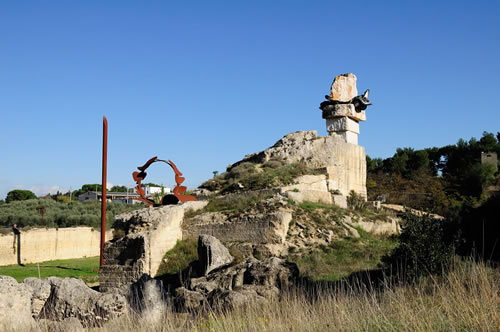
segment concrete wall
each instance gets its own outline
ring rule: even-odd
[[[100,232],[90,227],[73,227],[75,228],[44,229],[46,228],[31,229],[27,231],[21,231],[21,261],[23,264],[40,262],[53,260],[77,258],[97,256],[100,254]],[[4,235],[0,235],[0,266],[6,265],[17,264],[17,243],[13,250],[14,233]],[[112,230],[106,232],[106,240],[112,239]]]

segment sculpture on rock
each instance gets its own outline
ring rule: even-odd
[[[167,205],[176,204],[180,201],[183,202],[190,201],[194,201],[197,199],[191,195],[185,195],[187,187],[185,186],[181,186],[185,179],[172,161],[168,160],[169,161],[158,159],[158,157],[153,157],[146,162],[143,166],[137,167],[140,172],[136,171],[132,173],[132,176],[137,185],[135,188],[137,194],[141,197],[136,199],[142,201],[148,206],[155,205],[155,206],[162,205]],[[141,183],[147,175],[145,171],[150,165],[155,162],[163,162],[171,166],[174,171],[175,175],[176,186],[173,190],[173,195],[170,194],[163,197],[160,204],[155,204],[155,202],[145,196],[145,193]]]
[[[366,116],[365,111],[368,106],[372,104],[368,98],[370,90],[368,89],[361,95],[357,95],[357,90],[356,83],[357,79],[354,74],[349,73],[336,76],[331,86],[331,94],[324,97],[328,100],[322,102],[319,107],[322,111],[322,116],[327,122],[327,130],[330,136],[338,136],[342,138],[348,143],[357,145],[359,132],[359,121],[366,121]]]

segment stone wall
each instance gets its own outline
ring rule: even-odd
[[[100,252],[100,231],[94,229],[90,227],[75,227],[73,228],[61,228],[57,229],[53,228],[40,228],[21,231],[21,263],[26,264],[54,260],[99,256]],[[13,249],[14,233],[4,235],[0,235],[0,266],[6,265],[17,264],[17,245]],[[106,240],[112,239],[112,230],[106,231]]]
[[[185,211],[201,209],[208,203],[204,201],[194,201],[176,205],[146,208],[121,214],[115,217],[114,228],[124,230],[127,234],[122,238],[106,242],[104,250],[104,266],[100,268],[99,273],[100,291],[107,292],[116,291],[124,294],[128,292],[127,286],[137,281],[144,275],[155,276],[165,253],[176,245],[177,240],[182,240],[182,232],[181,228]]]
[[[196,238],[200,235],[204,234],[213,236],[222,241],[229,242],[245,242],[257,244],[284,244],[292,215],[289,211],[280,211],[262,214],[251,215],[247,214],[230,218],[221,213],[208,213],[186,220],[183,225],[183,239],[192,238]]]

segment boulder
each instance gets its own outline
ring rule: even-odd
[[[213,270],[230,263],[233,261],[233,257],[230,255],[229,251],[218,239],[213,236],[209,235],[200,235],[198,241],[198,255],[202,274],[205,275]]]
[[[33,324],[31,305],[32,289],[29,285],[24,284],[20,284],[13,278],[9,276],[0,276],[0,330],[28,330]]]
[[[49,283],[45,281],[41,280],[37,278],[30,277],[25,279],[23,283],[31,287],[33,291],[32,294],[31,303],[32,317],[37,318],[45,304],[51,293],[51,287]]]
[[[110,295],[102,294],[89,288],[82,280],[74,278],[62,278],[49,277],[43,281],[50,283],[51,289],[51,294],[40,313],[39,317],[51,320],[61,321],[67,318],[75,317],[81,322],[84,327],[100,326],[107,321],[113,318],[120,316],[126,312],[128,308],[125,297],[118,295]]]
[[[206,302],[205,298],[200,292],[194,291],[189,290],[183,287],[180,287],[175,290],[174,306],[179,310],[184,311],[189,311],[198,310],[202,308]]]
[[[261,261],[251,257],[239,263],[230,265],[223,265],[202,277],[189,279],[185,287],[178,288],[175,292],[174,303],[177,310],[198,310],[204,308],[207,303],[213,309],[230,309],[251,304],[265,303],[269,300],[277,298],[281,290],[290,286],[298,277],[298,268],[294,263],[290,263],[276,257],[269,258]],[[203,245],[201,240],[199,246]]]
[[[348,74],[343,74],[336,76],[331,86],[330,93],[330,99],[334,101],[347,102],[351,101],[355,97],[358,95],[356,83],[357,79],[355,75],[351,73],[346,73]]]

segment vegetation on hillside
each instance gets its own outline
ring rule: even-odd
[[[228,167],[227,171],[203,183],[200,187],[212,191],[218,191],[222,193],[245,190],[257,190],[288,185],[293,183],[293,179],[301,175],[309,174],[313,174],[317,171],[307,168],[304,164],[296,163],[291,163],[287,164],[280,160],[272,159],[262,164],[258,164],[250,162],[244,162],[232,167]]]
[[[204,315],[188,314],[178,314],[169,310],[159,320],[153,319],[149,316],[141,317],[132,312],[107,324],[101,329],[103,332],[140,331],[196,331],[200,332],[219,331],[253,331],[257,332],[270,331],[276,332],[303,331],[472,331],[496,331],[500,325],[500,271],[489,267],[481,263],[467,262],[457,262],[454,268],[441,277],[426,277],[411,285],[395,285],[387,284],[379,290],[368,287],[361,281],[345,287],[330,287],[326,283],[312,291],[299,288],[286,293],[278,299],[259,305],[241,307],[234,310],[221,312],[211,312]],[[36,322],[38,331],[49,331],[48,325],[43,321]],[[73,329],[69,322],[64,328]]]
[[[481,152],[496,152],[500,158],[500,133],[495,137],[492,133],[484,132],[480,140],[472,138],[468,141],[461,139],[454,145],[450,145],[439,148],[435,147],[421,150],[415,150],[411,148],[398,149],[393,157],[384,159],[372,159],[367,156],[367,168],[368,172],[367,187],[370,201],[383,196],[391,203],[401,204],[424,210],[428,210],[443,215],[456,214],[459,209],[465,206],[476,206],[486,201],[489,187],[500,183],[500,177],[491,164],[481,164]]]
[[[32,199],[23,201],[13,201],[7,204],[0,204],[0,226],[7,227],[17,224],[19,228],[26,227],[62,227],[89,226],[99,228],[100,226],[101,203],[97,201],[73,202],[65,203],[51,199]],[[123,212],[142,208],[143,204],[129,204],[108,202],[106,207],[107,211],[106,220],[109,228],[114,220],[114,216]],[[43,223],[40,207],[44,207],[43,211]]]

